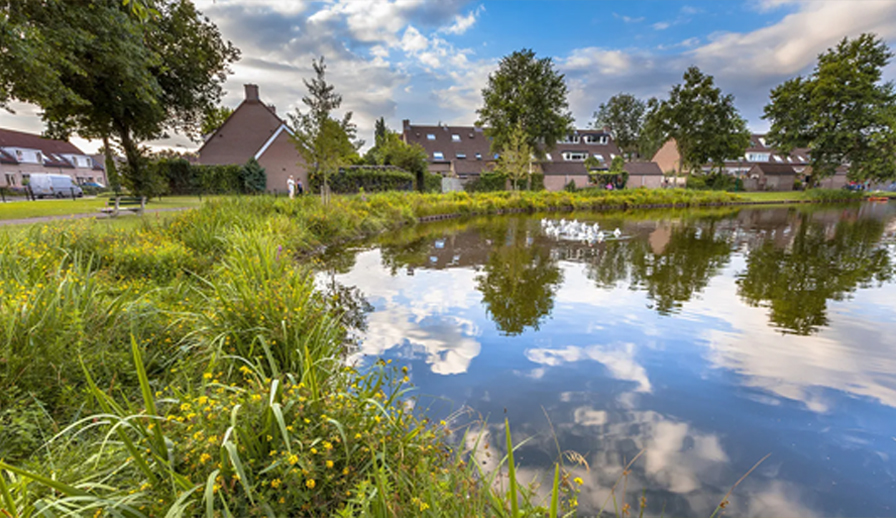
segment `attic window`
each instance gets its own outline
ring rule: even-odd
[[[433,156],[434,160],[444,160],[444,156],[442,152],[438,151],[434,152],[433,151]]]
[[[773,155],[774,158],[776,162],[783,162],[782,158],[781,157],[777,155]]]
[[[608,137],[605,135],[585,135],[585,143],[590,144],[597,144],[606,145],[608,142]]]
[[[459,134],[452,134],[452,142],[461,142],[461,138]]]
[[[767,147],[766,143],[765,138],[760,137],[758,140],[761,146],[763,147]]]
[[[551,155],[550,153],[546,153],[546,158],[548,161],[552,161],[553,160]]]
[[[456,158],[459,159],[466,159],[466,154],[464,153],[460,153],[460,152],[456,154]]]
[[[475,153],[475,156],[476,160],[481,160],[482,158],[482,157],[481,153]]]
[[[563,153],[564,160],[571,161],[584,161],[588,156],[588,152],[577,152],[569,151]]]
[[[475,133],[471,132],[470,134],[469,132],[469,138],[471,138],[471,139],[475,137]]]
[[[433,134],[429,133],[431,134],[427,134],[427,140],[434,141],[436,138],[435,134]]]

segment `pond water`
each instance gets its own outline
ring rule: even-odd
[[[627,462],[643,450],[627,477],[627,501],[636,503],[645,490],[648,515],[709,516],[731,486],[767,453],[772,455],[737,487],[725,512],[728,516],[896,516],[896,236],[896,203],[852,206],[699,211],[492,217],[417,226],[329,256],[319,280],[346,293],[361,330],[356,358],[365,365],[381,357],[409,367],[421,411],[436,420],[452,417],[457,426],[467,424],[489,437],[498,454],[480,459],[489,468],[503,452],[504,418],[510,419],[514,442],[529,440],[514,453],[525,481],[550,473],[560,451],[576,451],[589,464],[570,467],[584,482],[579,505],[592,514],[603,505]],[[547,235],[541,218],[586,221],[608,231],[620,228],[621,238],[589,243]]]

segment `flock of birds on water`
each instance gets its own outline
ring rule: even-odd
[[[599,223],[588,223],[575,220],[568,221],[564,219],[557,220],[551,219],[541,219],[541,228],[546,235],[555,239],[563,239],[579,241],[590,243],[600,243],[606,240],[611,240],[624,239],[621,231],[618,227],[611,232],[606,232],[599,227]]]

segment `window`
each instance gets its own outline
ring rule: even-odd
[[[475,156],[476,160],[481,160],[482,158],[482,157],[481,153],[475,153]]]
[[[747,153],[746,157],[747,161],[754,162],[768,162],[770,158],[770,153]]]
[[[427,140],[434,141],[436,138],[435,134],[427,134]]]
[[[15,150],[16,158],[18,161],[22,161],[23,159],[23,152],[20,150]]]
[[[782,158],[781,157],[777,155],[773,155],[774,158],[776,162],[783,162]]]
[[[438,151],[434,152],[433,151],[433,156],[434,160],[444,160],[444,156],[442,152]]]
[[[39,151],[37,152],[36,153],[36,158],[38,163],[42,163],[43,161],[43,156],[41,152]]]
[[[576,144],[580,143],[580,136],[578,135],[569,135],[560,143],[572,144]]]
[[[553,160],[551,155],[550,153],[546,153],[546,158],[548,161],[552,161]]]
[[[584,161],[588,156],[588,152],[582,152],[568,151],[563,153],[564,160],[571,161]]]
[[[459,134],[452,134],[452,142],[461,142],[461,138]]]
[[[759,137],[758,140],[761,146],[763,147],[767,147],[767,145],[764,137]]]
[[[456,158],[459,159],[464,159],[466,158],[466,154],[464,153],[459,153],[461,152],[457,153],[456,154]]]
[[[585,135],[585,143],[590,144],[598,144],[605,145],[608,143],[609,139],[607,135]]]
[[[497,160],[498,160],[500,156],[499,153],[495,153],[494,155],[494,159]]]
[[[16,178],[15,174],[12,174],[8,173],[4,176],[6,177],[6,182],[8,186],[15,186],[16,184]]]

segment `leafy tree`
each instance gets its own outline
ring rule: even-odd
[[[743,155],[749,143],[750,135],[746,123],[734,105],[734,95],[724,93],[715,86],[712,76],[703,74],[697,67],[690,67],[684,74],[684,83],[673,86],[668,99],[659,101],[650,113],[649,122],[652,131],[657,131],[663,136],[663,140],[675,139],[681,159],[682,169],[689,172],[700,171],[705,164],[710,164],[711,168],[721,170],[725,160]]]
[[[364,163],[371,165],[390,165],[398,167],[415,175],[417,190],[425,192],[425,180],[428,173],[428,156],[424,148],[418,144],[409,144],[403,141],[399,133],[390,131],[382,117],[376,121],[374,135],[375,145],[364,155]]]
[[[489,76],[488,85],[482,90],[483,107],[478,110],[479,118],[475,124],[486,127],[487,135],[492,138],[492,148],[497,152],[502,152],[510,141],[510,136],[517,124],[521,124],[526,134],[528,144],[540,158],[547,151],[553,149],[557,141],[565,137],[572,131],[573,118],[568,109],[567,95],[568,91],[563,74],[556,71],[551,58],[537,59],[533,50],[523,49],[502,58],[498,70]]]
[[[587,171],[591,172],[592,171],[597,171],[603,169],[603,165],[597,157],[593,155],[589,155],[584,161],[584,165]]]
[[[497,165],[496,172],[504,175],[510,179],[511,187],[515,191],[517,186],[522,184],[524,179],[529,180],[533,169],[532,162],[533,148],[527,143],[527,136],[520,122],[517,122],[510,134],[507,142],[498,160]],[[527,181],[527,190],[532,186]]]
[[[763,118],[771,121],[771,129],[767,139],[784,153],[799,147],[809,147],[813,182],[835,174],[837,167],[848,163],[850,178],[856,180],[883,180],[896,178],[896,96],[892,82],[881,83],[882,71],[894,55],[881,39],[871,34],[864,34],[853,40],[844,38],[837,46],[820,55],[813,73],[808,78],[799,77],[789,80],[772,90],[770,103],[765,107]]]
[[[639,136],[637,146],[638,154],[642,157],[650,159],[655,155],[665,142],[666,138],[659,122],[653,113],[659,107],[659,101],[652,97],[646,104],[646,111]]]
[[[206,136],[211,134],[221,127],[234,111],[232,108],[221,106],[213,107],[206,111],[201,123],[200,134]]]
[[[388,128],[383,117],[380,117],[375,123],[374,139],[375,147],[382,145],[385,141],[386,137],[389,132]]]
[[[330,114],[341,106],[342,96],[336,93],[333,85],[327,82],[325,77],[326,67],[323,57],[312,62],[315,76],[311,81],[305,80],[304,83],[310,94],[301,99],[308,109],[308,113],[303,113],[297,108],[295,113],[290,116],[295,132],[293,140],[299,153],[309,168],[312,176],[320,181],[322,196],[326,199],[328,191],[328,177],[338,171],[339,167],[352,162],[363,142],[354,142],[357,127],[351,122],[352,112],[347,112],[341,120],[334,119]]]
[[[594,114],[593,128],[600,129],[605,127],[609,129],[616,143],[623,152],[630,157],[638,152],[641,130],[647,110],[647,103],[630,94],[620,93],[610,98],[606,103],[602,103]]]
[[[222,38],[216,26],[203,17],[189,0],[161,0],[152,2],[149,16],[135,16],[135,11],[120,0],[96,0],[87,9],[81,1],[8,0],[0,4],[0,68],[0,102],[14,99],[39,105],[50,135],[65,138],[74,132],[85,138],[102,138],[109,162],[113,137],[123,149],[127,161],[123,181],[139,194],[151,194],[155,182],[150,179],[139,142],[165,136],[165,131],[174,130],[195,138],[204,113],[219,102],[229,65],[238,58],[239,52]],[[37,73],[25,73],[30,66]]]
[[[243,192],[248,194],[263,193],[266,187],[266,175],[265,170],[257,161],[253,156],[247,163],[243,165],[240,171],[240,175],[242,182]]]

